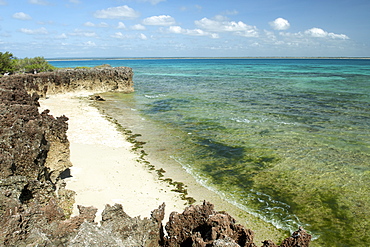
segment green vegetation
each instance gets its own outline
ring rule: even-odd
[[[4,53],[0,52],[0,72],[1,74],[8,73],[13,73],[16,69],[16,58],[14,57],[12,53],[6,52]]]
[[[21,59],[16,58],[13,54],[9,52],[5,52],[5,53],[0,52],[0,74],[10,73],[30,73],[51,71],[56,69],[55,67],[51,65],[42,57],[27,58]]]
[[[71,68],[67,68],[70,69],[87,69],[85,70],[91,69],[91,67],[83,66],[77,66],[79,67]]]
[[[85,66],[69,67],[63,69],[83,69],[87,70],[95,68],[96,69],[100,69],[109,68],[113,67],[109,64],[101,64],[103,65],[99,65],[92,67]]]
[[[55,70],[56,68],[48,63],[43,57],[34,57],[36,58],[31,58],[17,59],[18,69],[17,71],[22,72],[28,73],[39,72],[43,72]]]

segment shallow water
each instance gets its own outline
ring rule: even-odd
[[[316,243],[325,246],[366,246],[370,239],[370,218],[368,214],[370,207],[370,60],[329,60],[259,59],[215,59],[157,60],[144,60],[55,61],[50,63],[60,67],[93,66],[107,63],[113,66],[128,66],[134,69],[135,93],[128,95],[115,93],[106,95],[115,105],[117,116],[121,111],[133,110],[144,119],[141,127],[145,129],[145,122],[149,121],[164,131],[147,136],[149,146],[161,147],[161,155],[179,163],[202,184],[223,196],[226,200],[251,213],[255,214],[278,227],[292,231],[301,225],[314,234]]]

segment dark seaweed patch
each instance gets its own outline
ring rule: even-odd
[[[198,138],[197,142],[198,146],[196,150],[196,156],[201,159],[196,161],[200,164],[200,169],[206,174],[208,174],[215,184],[233,185],[243,189],[247,188],[253,185],[253,177],[259,172],[274,166],[279,160],[278,156],[267,155],[267,152],[257,152],[256,150],[247,148],[242,146],[234,146],[212,140],[208,138]]]
[[[146,114],[154,114],[162,112],[166,112],[171,111],[178,107],[189,103],[189,101],[180,99],[168,98],[170,99],[157,100],[148,104],[147,105],[148,109],[146,110],[145,111]]]
[[[200,145],[206,149],[207,153],[211,154],[213,157],[218,158],[220,157],[225,158],[233,159],[234,160],[243,157],[245,154],[245,149],[244,147],[232,146],[219,142],[206,138],[205,139],[201,138],[196,142]]]

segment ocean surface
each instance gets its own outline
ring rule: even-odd
[[[133,68],[135,93],[131,94],[110,93],[103,96],[109,98],[115,115],[129,111],[146,120],[141,123],[127,123],[128,127],[138,125],[144,130],[148,123],[158,129],[147,130],[148,145],[163,147],[160,155],[181,165],[202,185],[219,194],[227,201],[285,230],[293,231],[302,226],[314,235],[316,246],[369,246],[370,239],[370,60],[360,59],[170,59],[102,60],[67,60],[49,62],[56,67],[89,67],[105,64],[113,66],[127,66]]]

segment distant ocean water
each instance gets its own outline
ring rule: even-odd
[[[370,60],[360,59],[167,59],[101,60],[78,60],[50,61],[52,65],[59,67],[90,67],[103,64],[132,67],[135,74],[134,78],[135,94],[106,94],[115,102],[115,114],[120,115],[119,109],[130,109],[172,135],[165,136],[148,136],[152,145],[167,146],[161,154],[179,163],[203,185],[220,194],[228,201],[249,212],[259,216],[265,220],[290,231],[295,230],[301,225],[317,237],[316,243],[323,246],[367,246],[370,241],[370,66]]]

